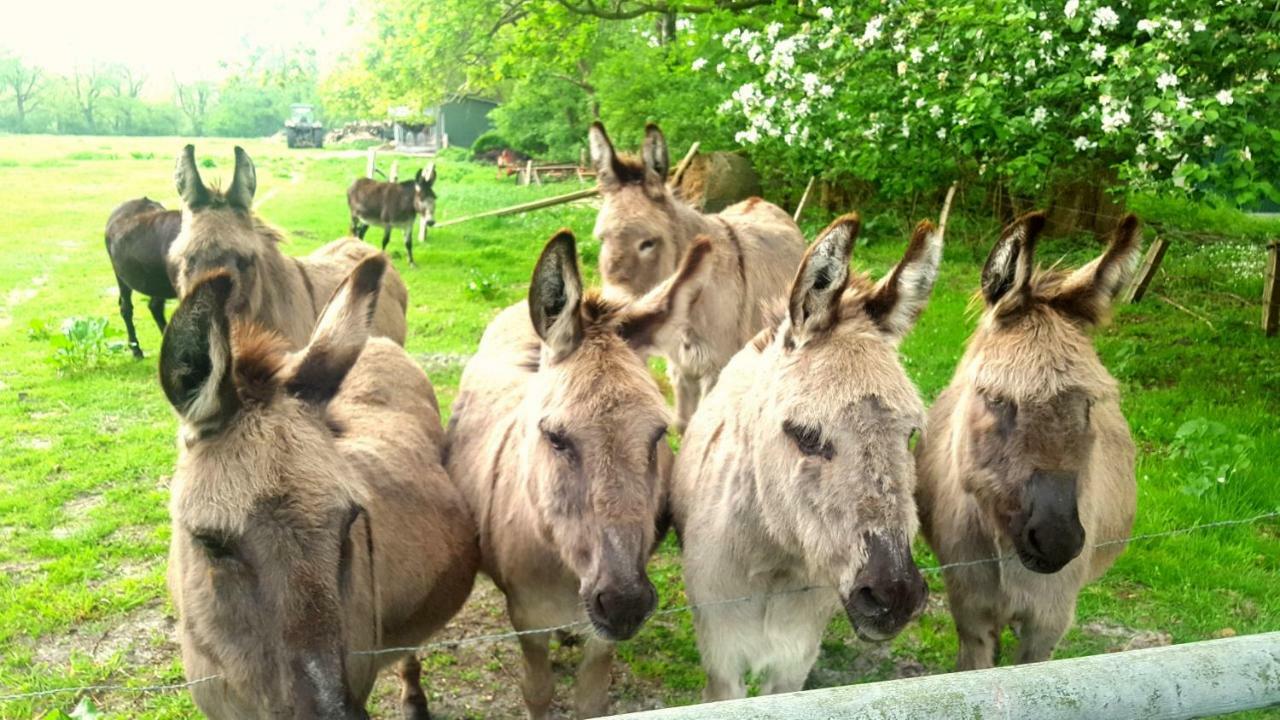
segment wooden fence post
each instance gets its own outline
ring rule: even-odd
[[[375,147],[370,147],[367,152],[366,171],[366,177],[370,179],[374,179],[374,173],[376,166],[376,155],[377,151]]]
[[[388,181],[393,183],[397,182],[398,176],[398,159],[394,159],[392,163],[388,177]]]
[[[807,184],[804,192],[793,214],[793,221],[798,223],[802,213],[805,207],[816,179],[816,175],[811,177]]]
[[[1269,337],[1275,335],[1280,324],[1280,240],[1269,243],[1268,258],[1264,286],[1262,327],[1265,335]]]
[[[1157,236],[1149,248],[1142,261],[1137,272],[1122,295],[1122,301],[1128,303],[1137,303],[1141,300],[1160,265],[1167,249],[1169,243],[1165,238]]]

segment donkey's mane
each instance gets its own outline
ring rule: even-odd
[[[619,183],[623,185],[641,185],[645,181],[647,170],[642,159],[634,154],[626,153],[617,153],[614,158],[613,169]]]
[[[285,365],[289,344],[279,333],[251,321],[237,320],[233,326],[232,343],[234,360],[233,367],[237,389],[243,400],[265,404],[271,400],[280,384],[279,376]]]

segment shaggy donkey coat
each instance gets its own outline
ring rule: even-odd
[[[711,264],[714,281],[692,305],[686,319],[655,350],[669,360],[679,428],[683,428],[706,393],[714,386],[721,369],[766,323],[765,307],[781,301],[805,249],[804,236],[788,214],[776,206],[754,197],[714,215],[703,215],[676,198],[664,182],[669,169],[668,149],[661,131],[654,125],[647,126],[641,162],[617,155],[601,123],[595,123],[589,131],[590,147],[603,200],[593,233],[601,243],[600,266],[606,297],[638,298],[672,275],[695,237],[705,236],[712,240]]]
[[[507,308],[491,323],[464,372],[450,423],[447,467],[478,521],[483,570],[505,594],[511,624],[520,631],[589,620],[596,632],[586,644],[574,687],[577,714],[589,717],[607,712],[613,642],[633,636],[656,605],[656,593],[645,572],[646,561],[665,529],[665,507],[671,452],[665,440],[670,414],[641,354],[685,315],[689,302],[705,287],[710,241],[693,243],[679,271],[640,300],[622,306],[583,291],[573,235],[565,230],[550,240],[536,265],[527,301]],[[548,653],[549,632],[520,636],[525,662],[523,693],[530,717],[543,718],[549,713],[554,685]]]
[[[762,673],[763,693],[799,691],[816,659],[822,634],[832,615],[842,607],[860,636],[874,640],[889,639],[924,608],[928,590],[911,557],[910,544],[918,523],[913,499],[914,471],[908,440],[925,416],[919,394],[902,369],[897,347],[928,299],[941,257],[943,231],[924,221],[917,227],[902,260],[879,284],[849,271],[850,251],[860,225],[856,214],[837,219],[811,246],[793,281],[786,315],[735,355],[689,425],[674,467],[672,513],[682,544],[687,596],[693,605],[699,650],[708,676],[705,701],[745,697],[744,673]]]
[[[184,204],[181,232],[169,252],[180,297],[185,295],[202,275],[217,270],[228,272],[236,282],[227,308],[233,316],[247,318],[281,334],[295,349],[306,344],[323,306],[341,282],[359,262],[380,252],[351,237],[336,240],[303,257],[286,257],[277,246],[284,240],[277,230],[265,224],[251,209],[257,179],[254,165],[245,151],[236,146],[233,182],[225,192],[205,187],[196,166],[193,146],[187,145],[178,159],[175,175],[177,187]],[[403,346],[406,334],[407,289],[395,269],[389,269],[383,284],[372,328],[373,335],[384,336]]]
[[[418,220],[420,242],[425,242],[428,227],[435,225],[434,212],[436,197],[433,188],[437,176],[434,163],[424,172],[421,168],[412,180],[400,182],[381,182],[368,178],[359,178],[348,188],[347,195],[351,222],[350,233],[363,240],[370,225],[384,227],[384,235],[381,248],[385,253],[393,227],[401,228],[404,235],[409,266],[416,266],[413,256],[413,220]]]
[[[1087,332],[1105,319],[1114,296],[1130,274],[1138,255],[1142,233],[1135,216],[1124,218],[1101,257],[1075,271],[1035,272],[1034,249],[1045,218],[1036,212],[1011,224],[991,252],[981,277],[984,312],[952,381],[930,410],[925,432],[916,449],[918,474],[917,497],[923,533],[943,564],[999,558],[1003,560],[944,570],[949,603],[959,634],[958,670],[989,667],[998,661],[1000,633],[1011,625],[1019,635],[1017,662],[1046,661],[1074,618],[1076,599],[1081,587],[1102,575],[1122,551],[1132,525],[1136,506],[1135,448],[1120,408],[1118,386],[1100,362]]]
[[[387,262],[381,255],[362,261],[329,301],[307,346],[291,354],[285,341],[270,331],[230,320],[227,310],[234,281],[226,272],[207,276],[189,290],[164,337],[160,365],[162,387],[181,418],[178,460],[172,487],[168,586],[178,614],[184,669],[189,679],[219,676],[191,688],[200,711],[213,718],[361,718],[378,668],[397,660],[403,682],[402,707],[406,718],[427,718],[426,699],[418,682],[419,665],[411,654],[359,655],[354,652],[422,643],[455,614],[470,593],[479,557],[471,515],[440,463],[444,437],[432,385],[401,347],[385,338],[367,338]]]

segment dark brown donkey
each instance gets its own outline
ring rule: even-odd
[[[478,560],[474,525],[463,499],[442,468],[443,431],[432,384],[396,342],[368,335],[387,263],[381,254],[363,260],[331,296],[306,346],[290,354],[287,340],[257,326],[228,319],[234,277],[224,270],[204,277],[187,292],[165,335],[160,358],[160,383],[180,417],[179,455],[172,485],[168,584],[178,614],[184,669],[189,680],[217,676],[191,688],[199,709],[212,718],[368,718],[363,707],[379,668],[396,660],[403,685],[402,710],[408,718],[428,718],[417,660],[408,652],[367,653],[378,649],[420,644],[454,615],[470,593]]]
[[[401,228],[404,234],[409,265],[415,265],[413,257],[413,221],[418,219],[420,240],[425,242],[426,228],[435,225],[434,212],[436,200],[433,187],[436,177],[435,167],[433,163],[425,171],[419,170],[413,180],[401,182],[380,182],[366,178],[357,179],[349,188],[347,195],[351,219],[351,233],[363,240],[370,225],[377,225],[385,229],[382,247],[384,253],[389,242],[393,226]]]
[[[165,300],[178,297],[167,260],[169,249],[181,229],[181,211],[166,209],[159,203],[144,196],[121,204],[109,217],[105,232],[105,243],[119,287],[119,307],[128,335],[129,345],[136,359],[143,357],[133,321],[132,293],[136,291],[149,297],[148,306],[159,329],[163,334],[166,323],[164,315]]]

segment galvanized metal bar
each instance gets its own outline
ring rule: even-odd
[[[635,720],[801,718],[808,720],[848,718],[892,720],[939,718],[1035,718],[1039,720],[1093,720],[1097,718],[1140,718],[1154,720],[1178,720],[1280,705],[1280,632],[1269,633],[1018,666],[848,686],[651,711],[618,716]]]

